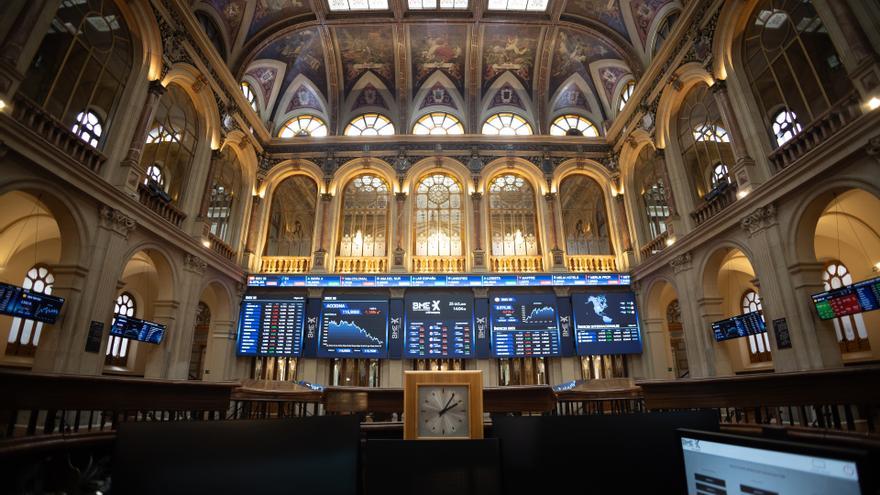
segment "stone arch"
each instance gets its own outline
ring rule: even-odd
[[[565,179],[575,175],[584,175],[595,181],[599,186],[602,192],[606,215],[608,220],[609,236],[613,254],[619,255],[623,252],[624,242],[620,234],[620,225],[628,223],[626,218],[621,219],[618,210],[613,202],[616,197],[622,192],[605,167],[594,161],[588,160],[570,159],[559,165],[554,172],[551,184],[551,191],[558,193],[561,185]],[[557,229],[558,243],[564,246],[565,232],[564,225],[560,224]],[[562,220],[562,211],[556,213],[560,221]]]
[[[714,78],[698,64],[692,62],[679,67],[672,76],[677,81],[664,87],[659,100],[656,121],[656,128],[655,135],[657,148],[663,149],[668,147],[667,141],[675,142],[676,130],[674,123],[681,105],[683,101],[693,86],[702,82],[709,86],[714,85]]]
[[[372,158],[357,158],[347,162],[338,168],[332,179],[325,190],[337,197],[350,180],[358,175],[365,173],[372,173],[381,176],[392,188],[392,193],[400,192],[400,185],[398,181],[396,172],[392,166],[382,159]]]

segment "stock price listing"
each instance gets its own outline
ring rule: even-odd
[[[504,295],[490,298],[490,317],[492,329],[492,339],[493,355],[497,357],[525,357],[556,356],[560,355],[560,339],[555,299],[554,295]]]
[[[473,331],[473,319],[474,307],[473,298],[464,294],[456,295],[433,293],[408,293],[405,300],[406,318],[404,353],[406,358],[462,358],[473,357],[474,350]]]
[[[302,346],[305,303],[304,297],[272,298],[246,295],[242,305],[237,352],[241,356],[300,356]]]

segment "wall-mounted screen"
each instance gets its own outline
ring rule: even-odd
[[[54,324],[60,312],[64,302],[63,298],[31,291],[31,290],[7,284],[0,283],[0,314],[8,315],[50,324]]]
[[[317,352],[317,357],[348,357],[381,358],[387,357],[388,319],[389,300],[347,298],[349,297],[326,296],[322,301],[321,327]]]
[[[493,356],[501,358],[512,357],[525,357],[556,356],[560,355],[560,339],[555,294],[511,294],[509,295],[497,295],[490,297],[490,318]]]
[[[109,334],[119,337],[154,344],[160,344],[164,336],[166,329],[166,325],[123,315],[115,315]]]
[[[508,274],[486,275],[461,274],[449,275],[404,275],[288,275],[280,274],[252,275],[248,276],[248,286],[253,287],[423,287],[532,287],[559,286],[612,286],[629,285],[631,281],[630,275],[623,273],[580,273],[576,274]]]
[[[303,328],[305,308],[305,299],[301,297],[291,297],[246,295],[242,303],[237,344],[237,354],[241,356],[297,356],[301,354],[303,335]]]
[[[474,337],[473,333],[474,301],[472,294],[467,293],[407,291],[405,298],[404,358],[468,358],[474,356]]]
[[[625,354],[635,354],[643,352],[636,309],[635,294],[631,292],[602,292],[576,293],[572,295],[572,310],[575,327],[575,340],[578,355]]]
[[[821,319],[826,320],[853,314],[880,309],[880,276],[850,285],[813,295],[812,296],[818,315]]]
[[[733,339],[740,338],[758,334],[766,331],[765,323],[761,312],[753,312],[740,315],[713,323],[712,328],[716,342]]]

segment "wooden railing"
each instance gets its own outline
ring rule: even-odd
[[[462,273],[466,271],[466,257],[462,256],[413,256],[413,273]]]
[[[543,258],[540,256],[489,256],[489,263],[490,271],[497,272],[543,272]]]
[[[209,233],[208,238],[210,244],[210,248],[225,258],[230,260],[234,260],[235,256],[235,252],[233,248],[214,235]]]
[[[573,256],[567,256],[567,265],[569,270],[573,272],[617,272],[617,261],[615,255],[575,255]]]
[[[737,189],[734,184],[730,184],[722,191],[718,195],[707,201],[703,200],[690,215],[698,226],[718,214],[728,206],[732,204],[736,201],[736,195]]]
[[[186,215],[171,203],[156,195],[152,194],[149,188],[142,183],[138,185],[139,202],[175,226],[180,227]]]
[[[642,260],[645,260],[665,249],[669,235],[668,231],[664,231],[659,235],[642,247],[640,251],[641,252]]]
[[[308,272],[310,268],[311,258],[307,257],[277,256],[262,256],[260,273],[304,273]]]
[[[383,273],[388,271],[388,259],[384,257],[336,257],[334,263],[334,271],[337,273]]]
[[[106,160],[105,156],[89,144],[85,142],[69,128],[25,96],[17,94],[14,99],[14,104],[11,114],[11,118],[34,133],[60,151],[93,172],[98,173]]]
[[[859,104],[858,95],[854,92],[820,116],[812,123],[768,156],[775,173],[789,166],[810,151],[828,140],[835,134],[857,119],[861,114]]]

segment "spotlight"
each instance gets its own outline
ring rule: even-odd
[[[673,245],[675,242],[675,238],[673,237],[669,237],[665,242],[667,247]]]
[[[742,190],[737,193],[737,198],[740,199],[744,198],[745,197],[749,194],[749,191],[747,190]]]
[[[869,110],[875,110],[880,107],[880,97],[875,96],[870,99],[867,104]]]
[[[211,243],[209,239],[204,239],[203,238],[202,243],[205,248],[211,248]]]
[[[0,99],[0,111],[3,111],[7,106],[7,105],[5,101],[6,100]]]

